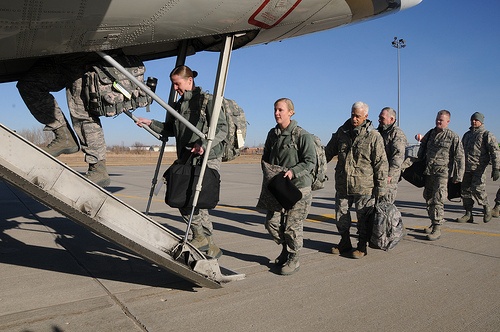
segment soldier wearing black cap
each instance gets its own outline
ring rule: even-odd
[[[463,135],[462,142],[465,154],[465,172],[462,183],[461,192],[465,214],[456,221],[462,223],[469,222],[473,222],[472,208],[476,199],[478,204],[483,206],[484,211],[483,222],[488,223],[492,217],[492,212],[488,202],[485,186],[485,171],[490,162],[492,166],[492,172],[491,176],[494,182],[500,177],[500,151],[498,143],[495,137],[492,133],[485,129],[484,122],[484,115],[478,111],[471,115],[471,128]]]

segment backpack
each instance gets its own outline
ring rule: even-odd
[[[374,212],[372,216],[373,225],[372,234],[370,240],[370,244],[379,249],[387,250],[391,249],[403,238],[404,232],[404,228],[400,211],[397,208],[394,204],[383,200],[376,203],[374,208]]]
[[[92,66],[84,75],[82,88],[83,96],[83,101],[86,108],[92,115],[108,117],[118,115],[124,111],[133,110],[139,107],[144,107],[152,103],[152,98],[132,82],[124,75],[105,61],[103,61]],[[114,59],[141,82],[144,80],[145,67],[142,61],[136,56],[128,56],[122,55]]]
[[[313,134],[311,134],[314,139],[314,143],[316,154],[316,164],[315,168],[312,172],[313,178],[313,182],[311,186],[312,191],[317,190],[324,188],[324,182],[328,180],[328,178],[326,174],[327,170],[327,163],[325,151],[324,147],[321,142],[320,138]],[[300,126],[296,126],[292,131],[291,137],[295,147],[297,146],[296,141],[300,136],[303,130]]]
[[[247,129],[247,123],[244,111],[234,100],[223,98],[222,109],[225,112],[228,125],[228,134],[225,140],[224,148],[222,157],[222,161],[225,162],[233,160],[240,155],[240,150],[244,147]],[[204,113],[209,100],[213,98],[212,94],[204,93],[204,100],[201,108],[201,112]]]

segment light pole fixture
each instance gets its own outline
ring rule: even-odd
[[[398,37],[394,37],[394,39],[392,42],[392,46],[396,48],[397,50],[397,72],[398,92],[398,97],[397,116],[397,125],[400,126],[400,49],[406,47],[406,43],[404,39],[398,39]]]

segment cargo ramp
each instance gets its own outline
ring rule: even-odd
[[[107,191],[87,179],[0,123],[0,177],[42,203],[95,233],[161,267],[201,287],[220,288],[222,283],[244,278],[244,274],[238,274],[230,270],[222,268],[223,274],[217,260],[206,258],[204,254],[188,243],[183,246],[183,252],[179,254],[179,245],[182,245],[182,238],[165,227],[117,198]]]

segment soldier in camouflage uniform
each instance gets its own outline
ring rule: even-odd
[[[388,163],[382,136],[372,125],[372,121],[368,120],[368,105],[362,102],[355,102],[351,110],[351,118],[344,123],[332,136],[325,149],[326,157],[328,162],[338,155],[338,159],[335,169],[336,211],[337,226],[341,239],[338,245],[331,250],[333,254],[347,254],[353,258],[363,258],[367,253],[367,246],[371,233],[370,217],[374,210],[375,199],[381,199],[386,193],[388,170]],[[356,250],[352,250],[350,235],[351,218],[349,210],[353,203],[356,210],[359,239]]]
[[[265,143],[262,160],[272,165],[284,166],[285,172],[284,176],[289,178],[292,182],[302,193],[302,198],[288,211],[267,211],[265,226],[275,242],[282,246],[282,251],[275,261],[276,265],[281,267],[281,274],[289,275],[300,269],[299,252],[303,245],[303,223],[309,212],[312,200],[311,186],[313,181],[312,172],[316,164],[316,153],[314,139],[312,135],[303,130],[297,140],[292,138],[293,131],[297,126],[297,122],[290,117],[294,114],[294,106],[291,100],[287,98],[281,98],[274,103],[274,114],[277,125],[269,131]]]
[[[426,167],[424,173],[426,176],[423,196],[426,202],[428,215],[431,220],[431,226],[426,231],[428,240],[436,240],[440,238],[441,234],[441,226],[444,222],[444,200],[447,196],[447,185],[449,180],[455,183],[461,182],[463,177],[465,166],[464,152],[459,136],[448,128],[451,115],[449,111],[442,110],[437,113],[436,121],[436,126],[423,136],[418,153],[418,159],[425,160]]]
[[[201,111],[204,99],[201,87],[195,86],[194,78],[198,75],[196,71],[192,71],[188,66],[181,65],[173,69],[170,75],[173,87],[181,97],[177,102],[174,107],[177,112],[204,133],[208,133],[208,127],[213,110],[213,99],[209,100],[206,106],[206,119],[202,117]],[[175,137],[176,141],[177,160],[174,162],[186,164],[190,161],[193,165],[200,164],[207,147],[208,139],[202,139],[184,124],[172,116],[168,116],[167,121],[163,122],[139,117],[137,122],[138,126],[148,125],[151,129],[165,137]],[[191,244],[211,257],[218,258],[222,255],[222,250],[213,242],[213,225],[209,218],[209,213],[207,209],[196,209],[192,218],[191,229],[193,236]],[[224,140],[229,132],[225,114],[221,109],[219,116],[214,137],[206,166],[219,171],[224,147]],[[191,215],[191,208],[179,208],[183,221],[188,222]]]
[[[473,222],[473,218],[472,211],[475,199],[479,205],[483,206],[484,215],[482,221],[486,223],[490,221],[492,217],[492,212],[488,202],[485,186],[485,172],[488,165],[491,161],[492,169],[492,177],[493,181],[499,180],[500,172],[500,149],[497,141],[494,135],[485,129],[484,124],[484,115],[476,111],[471,117],[471,127],[463,136],[462,140],[465,156],[465,172],[461,186],[461,195],[465,212],[464,216],[457,219],[457,222],[463,223],[468,222]]]
[[[22,98],[30,111],[39,122],[45,125],[44,131],[53,131],[55,135],[54,140],[43,149],[54,157],[64,154],[71,154],[79,151],[79,143],[85,155],[85,161],[90,165],[85,176],[100,186],[106,186],[110,184],[110,179],[106,169],[106,147],[104,135],[99,117],[90,115],[84,106],[82,98],[82,83],[88,62],[97,60],[95,55],[72,55],[40,60],[17,82],[17,87]],[[55,92],[66,88],[67,101],[72,123],[78,138],[75,137],[64,115],[53,96],[50,92]]]
[[[407,143],[407,139],[404,133],[396,124],[396,114],[395,110],[389,107],[384,107],[379,114],[379,127],[377,128],[381,135],[384,141],[385,149],[389,165],[387,184],[387,192],[385,198],[389,203],[394,203],[397,193],[397,188],[402,170],[402,165],[405,159],[405,151]]]

